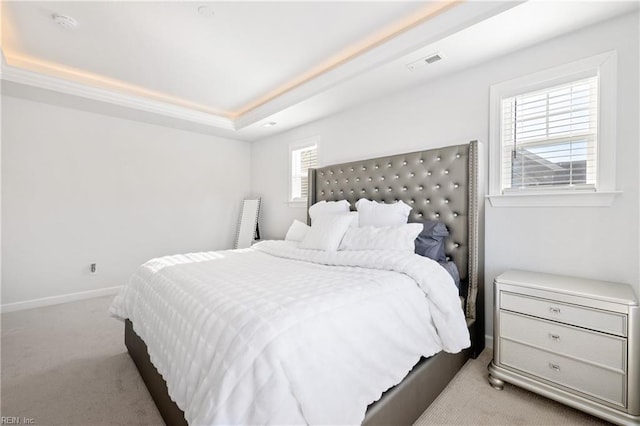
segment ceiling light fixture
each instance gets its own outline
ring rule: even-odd
[[[77,28],[78,24],[78,22],[73,18],[67,15],[53,14],[52,17],[53,21],[65,29],[70,30]]]
[[[197,8],[199,14],[206,17],[212,17],[216,14],[215,13],[211,7],[207,5],[202,5]]]
[[[274,122],[268,122],[264,124],[263,123],[263,127],[265,127],[266,128],[275,126],[278,123]]]

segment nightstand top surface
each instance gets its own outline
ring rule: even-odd
[[[626,305],[635,306],[639,304],[638,299],[632,287],[627,284],[603,281],[559,275],[518,270],[510,270],[500,275],[496,278],[496,282],[521,286],[556,292],[560,292],[573,295],[592,299],[603,300]]]

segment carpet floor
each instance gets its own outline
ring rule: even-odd
[[[154,425],[163,424],[159,414],[124,346],[123,339],[123,323],[109,316],[107,309],[113,297],[103,297],[67,304],[2,314],[0,416],[19,416],[22,424],[29,418],[35,425]],[[439,397],[414,425],[456,424],[467,425],[600,425],[607,423],[539,396],[509,385],[502,392],[492,389],[486,379],[486,366],[491,358],[491,351],[486,349],[478,359],[469,361]]]

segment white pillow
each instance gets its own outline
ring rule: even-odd
[[[413,253],[415,250],[415,240],[423,229],[423,224],[419,223],[412,223],[394,227],[376,227],[370,226],[355,228],[349,228],[345,234],[339,247],[340,250],[383,250],[406,251]]]
[[[309,231],[298,247],[300,248],[330,251],[336,251],[338,248],[342,239],[353,220],[353,216],[349,214],[327,214],[316,217]]]
[[[302,241],[305,237],[310,229],[310,226],[298,220],[294,220],[287,233],[285,237],[285,241]]]
[[[359,217],[358,212],[353,212],[349,211],[351,212],[345,213],[352,216],[353,218],[352,223],[351,221],[350,227],[359,227]]]
[[[399,226],[407,223],[408,217],[412,207],[401,201],[391,204],[380,203],[361,198],[356,204],[359,217],[359,227],[370,226],[382,227],[389,226]]]
[[[350,227],[358,227],[359,225],[359,221],[358,212],[354,211],[350,211],[346,213],[338,213],[342,215],[347,215],[352,217],[352,222],[350,223]]]
[[[349,202],[345,200],[337,201],[332,201],[328,202],[323,200],[312,205],[309,209],[309,217],[310,215],[312,226],[315,218],[322,215],[331,214],[346,213],[350,211],[350,207]]]

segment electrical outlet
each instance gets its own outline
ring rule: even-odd
[[[97,274],[97,265],[96,263],[92,263],[90,266],[90,274],[94,275]]]

